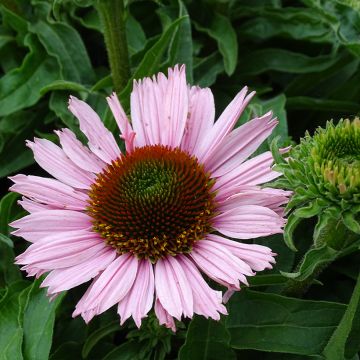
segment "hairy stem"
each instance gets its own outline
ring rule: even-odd
[[[126,37],[125,20],[124,5],[123,0],[98,0],[98,8],[104,29],[104,36],[112,77],[115,91],[119,95],[121,91],[126,85],[130,76],[130,71],[127,42]]]

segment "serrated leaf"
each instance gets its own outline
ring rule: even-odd
[[[329,339],[336,328],[345,311],[346,306],[338,303],[321,301],[301,300],[268,293],[263,293],[244,289],[239,293],[234,294],[229,303],[229,313],[226,324],[231,336],[231,346],[236,349],[252,349],[261,351],[278,352],[311,356],[320,354]]]
[[[222,321],[217,321],[199,316],[195,316],[189,326],[185,343],[181,348],[179,354],[179,360],[216,360],[220,359],[227,360],[232,360],[236,359],[236,355],[229,345],[230,337],[228,332]]]

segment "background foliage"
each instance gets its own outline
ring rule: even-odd
[[[98,112],[109,129],[116,132],[116,124],[106,105],[105,97],[113,90],[100,21],[94,0],[0,0],[0,53],[0,174],[4,187],[3,197],[0,203],[0,359],[87,359],[91,360],[130,359],[258,359],[359,359],[360,339],[359,283],[354,289],[359,270],[358,243],[324,272],[303,299],[290,298],[283,294],[284,285],[311,243],[314,222],[310,218],[297,229],[294,238],[299,251],[295,254],[285,246],[281,235],[259,240],[278,253],[276,268],[251,279],[250,287],[235,295],[228,305],[230,315],[217,322],[198,317],[184,323],[176,334],[157,326],[153,317],[149,317],[140,331],[129,321],[121,328],[113,309],[93,320],[88,327],[80,318],[72,319],[70,314],[85,288],[77,288],[49,303],[37,280],[25,279],[13,262],[14,256],[25,249],[24,241],[10,238],[8,222],[22,215],[15,194],[5,195],[10,182],[6,177],[20,171],[27,174],[43,174],[25,145],[25,140],[40,136],[56,141],[52,130],[68,126],[80,136],[77,122],[67,110],[67,100],[70,93],[85,99]],[[132,78],[138,78],[155,73],[177,63],[186,63],[189,83],[210,86],[215,95],[218,114],[245,84],[257,91],[257,96],[239,122],[272,109],[281,122],[274,135],[280,135],[282,144],[298,140],[304,133],[332,118],[351,117],[360,112],[360,6],[356,0],[305,0],[301,1],[271,0],[195,0],[143,1],[127,0],[126,5],[126,26]],[[321,252],[308,254],[301,276],[311,273],[311,265],[333,255]],[[119,97],[128,110],[131,79]],[[268,142],[259,151],[268,150]]]

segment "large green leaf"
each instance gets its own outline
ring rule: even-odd
[[[51,83],[55,80],[59,78],[59,69],[55,59],[48,56],[39,42],[32,36],[28,35],[26,38],[26,45],[29,47],[30,51],[24,60],[20,68],[12,70],[0,79],[0,116],[8,115],[16,111],[30,106],[36,103],[41,98],[40,90],[45,86]]]
[[[232,360],[236,359],[235,352],[229,347],[230,338],[229,334],[222,321],[215,321],[211,319],[206,319],[200,316],[195,316],[188,329],[186,340],[179,353],[179,360],[215,360],[219,359],[228,360]]]
[[[0,347],[1,351],[0,356],[0,360],[23,360],[22,349],[23,336],[22,321],[22,315],[28,301],[28,296],[30,288],[26,286],[30,283],[23,281],[13,283],[8,289],[3,290],[2,298],[0,300]]]
[[[304,300],[289,298],[273,294],[244,290],[239,293],[235,294],[230,301],[229,314],[226,324],[231,336],[231,347],[238,349],[251,349],[274,352],[282,352],[303,355],[319,355],[335,330],[347,307],[342,304],[329,302]]]
[[[30,297],[23,316],[23,323],[24,339],[23,350],[24,358],[28,360],[48,360],[52,341],[53,331],[55,319],[55,312],[63,297],[64,293],[57,297],[52,301],[49,300],[44,289],[39,288],[40,281],[38,281],[33,283],[30,292]]]
[[[86,49],[80,36],[74,28],[64,23],[50,23],[40,20],[30,27],[31,31],[35,32],[48,53],[57,59],[61,70],[62,79],[80,83],[91,84],[94,79],[94,73]]]

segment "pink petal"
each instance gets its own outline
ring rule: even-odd
[[[232,195],[223,199],[220,196],[216,199],[218,204],[218,209],[223,212],[234,209],[240,206],[247,205],[257,205],[269,208],[274,211],[279,215],[283,214],[283,209],[284,208],[280,207],[288,202],[288,198],[291,194],[291,192],[278,189],[262,188],[255,186],[242,185],[234,188],[234,195]]]
[[[227,236],[237,238],[246,239],[269,235],[277,233],[282,233],[282,228],[284,225],[284,220],[272,210],[268,208],[256,205],[248,205],[244,206],[238,206],[238,207],[220,214],[213,218],[213,228]]]
[[[272,180],[282,175],[281,173],[272,170],[273,160],[272,153],[268,151],[245,162],[233,170],[218,178],[213,188],[215,190],[219,190],[219,194],[221,191],[221,196],[224,196],[230,192],[235,187],[242,185],[258,185]]]
[[[174,257],[168,256],[169,257],[158,260],[155,267],[155,285],[157,296],[165,310],[172,316],[180,320],[182,313],[188,317],[192,317],[193,313],[193,298],[190,285],[182,268],[178,261]]]
[[[45,270],[50,270],[60,268],[65,268],[79,264],[95,256],[103,249],[107,246],[103,240],[96,234],[84,231],[72,231],[74,232],[60,233],[55,233],[33,244],[23,253],[16,258],[16,264],[29,264]]]
[[[213,125],[215,116],[215,110],[214,99],[211,90],[208,88],[203,89],[194,86],[190,88],[189,97],[189,113],[187,122],[186,122],[184,134],[181,144],[181,148],[191,154],[197,155],[198,153],[201,141],[204,135],[210,131]]]
[[[246,244],[235,241],[229,240],[217,235],[212,234],[208,234],[206,238],[223,246],[227,249],[234,255],[245,262],[255,271],[262,271],[266,269],[271,269],[273,264],[275,263],[274,254],[271,249],[265,246],[254,244]]]
[[[145,259],[139,261],[138,271],[133,285],[129,293],[118,303],[118,312],[121,318],[121,325],[132,315],[136,325],[140,328],[142,318],[146,317],[152,306],[154,295],[154,279],[153,266],[150,261]]]
[[[62,232],[82,230],[90,229],[92,225],[92,219],[84,213],[68,210],[45,210],[43,211],[35,212],[11,223],[10,226],[18,229],[13,234],[32,242],[36,242],[51,234]]]
[[[188,90],[186,84],[185,67],[178,68],[176,65],[173,69],[168,69],[168,79],[162,73],[158,74],[157,78],[146,78],[134,83],[133,90],[131,97],[131,116],[133,124],[133,128],[136,134],[135,141],[135,146],[140,146],[156,144],[168,145],[172,147],[179,146],[183,135],[187,117],[188,107]]]
[[[31,200],[24,197],[22,197],[22,199],[17,202],[19,205],[23,207],[23,209],[30,213],[41,211],[54,209],[55,208],[50,205],[41,204]]]
[[[119,128],[121,132],[121,136],[125,142],[126,152],[129,153],[133,150],[133,145],[135,134],[127,117],[123,109],[115,92],[111,96],[107,97],[107,101]]]
[[[173,318],[163,307],[160,302],[158,298],[156,298],[154,309],[160,325],[164,325],[168,328],[170,328],[175,334],[176,330],[175,322]]]
[[[91,151],[106,163],[111,164],[111,162],[119,157],[121,152],[112,133],[108,130],[106,128],[97,114],[89,105],[75,97],[71,96],[69,100],[69,110],[78,118],[81,131],[85,134],[89,141],[88,145]]]
[[[68,290],[84,283],[95,277],[111,263],[116,258],[116,251],[108,247],[105,247],[98,252],[95,256],[76,265],[63,269],[57,269],[52,271],[41,284],[41,287],[48,287],[48,294],[53,294]]]
[[[133,285],[136,276],[138,265],[138,259],[130,254],[124,254],[117,257],[94,282],[90,291],[86,296],[85,299],[78,304],[74,313],[74,316],[81,313],[83,314],[94,309],[94,314],[100,314],[102,313],[123,299],[127,294]]]
[[[247,91],[247,87],[244,87],[236,96],[223,112],[212,128],[207,134],[203,134],[203,138],[201,147],[198,154],[198,158],[201,163],[207,163],[208,159],[212,157],[222,145],[223,141],[227,134],[231,132],[241,114],[251,99],[255,95],[255,91],[246,96]]]
[[[79,168],[68,158],[62,149],[50,141],[43,139],[34,138],[34,142],[27,141],[27,145],[31,148],[34,154],[35,161],[47,172],[62,182],[76,188],[83,189],[88,189],[89,187],[94,181],[95,176],[91,173]]]
[[[240,289],[239,281],[247,285],[247,281],[245,275],[250,276],[254,275],[250,267],[244,262],[234,256],[224,247],[219,245],[214,242],[206,240],[199,240],[194,246],[190,255],[200,269],[212,279],[220,284],[236,290]]]
[[[84,193],[76,190],[69,186],[64,184],[61,182],[54,179],[34,176],[28,176],[20,174],[9,178],[11,180],[15,183],[10,189],[12,191],[17,192],[39,202],[51,205],[55,208],[74,210],[84,210],[88,204],[87,205],[88,196]]]
[[[222,304],[222,296],[220,291],[216,291],[210,288],[201,275],[194,264],[187,257],[183,255],[179,255],[177,258],[183,269],[189,282],[191,285],[194,302],[194,313],[217,320],[221,319],[219,313],[227,314],[227,310]]]
[[[278,122],[272,118],[272,113],[270,112],[262,117],[251,120],[233,131],[226,136],[222,144],[214,154],[213,157],[209,158],[206,164],[206,168],[210,171],[213,177],[220,177],[237,167],[252,154],[271,133]]]
[[[66,128],[59,131],[54,131],[59,137],[61,145],[65,153],[78,167],[82,169],[90,172],[97,173],[101,172],[106,165],[100,158],[93,153],[78,140],[73,132]]]

